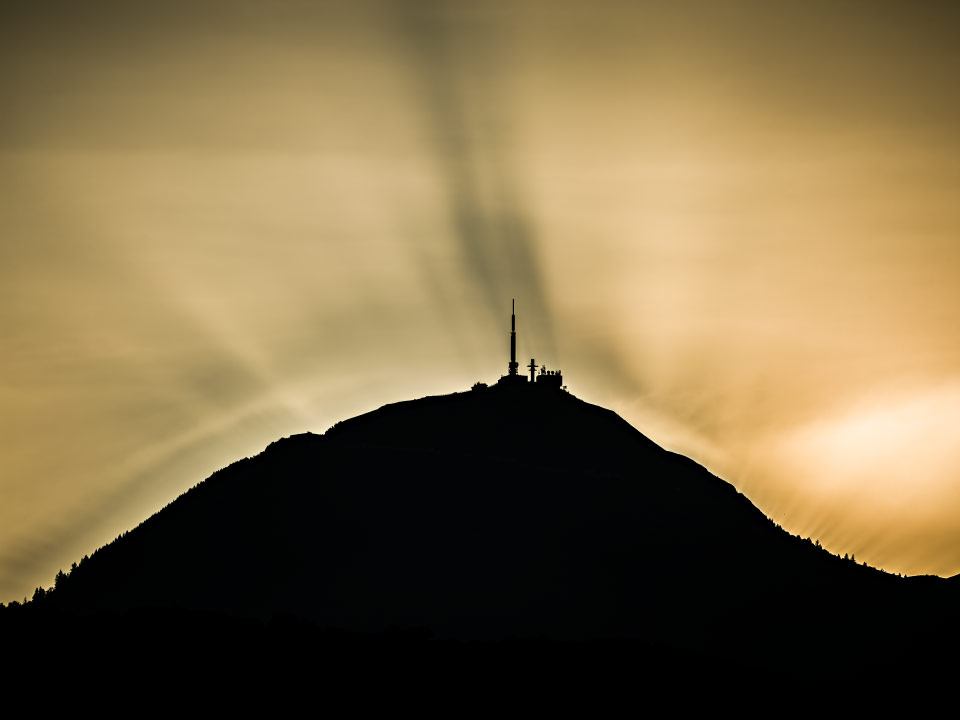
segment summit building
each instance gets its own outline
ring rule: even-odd
[[[510,340],[510,359],[508,365],[508,373],[500,378],[497,383],[498,386],[535,386],[565,390],[561,370],[547,370],[546,365],[538,366],[533,357],[526,367],[529,371],[529,378],[524,374],[519,374],[519,364],[517,360],[517,341],[515,303],[514,299],[512,306]],[[479,384],[473,387],[478,390],[483,385]],[[539,373],[536,372],[539,366]]]

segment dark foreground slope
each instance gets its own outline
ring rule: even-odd
[[[538,638],[580,643],[625,642],[659,658],[685,658],[723,667],[836,668],[847,672],[933,660],[939,648],[957,636],[950,607],[957,593],[947,581],[901,579],[835,557],[777,528],[735,489],[690,460],[663,450],[614,414],[558,391],[492,389],[399,403],[338,424],[322,436],[307,434],[276,441],[261,454],[220,471],[76,568],[41,604],[60,618],[144,618],[154,630],[174,613],[186,613],[194,624],[250,628],[273,628],[276,618],[353,637],[390,637],[423,630],[441,642]]]

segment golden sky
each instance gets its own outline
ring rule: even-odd
[[[510,298],[517,297],[520,356],[561,368],[573,394],[616,411],[662,445],[693,457],[735,485],[784,528],[894,572],[960,573],[960,33],[960,12],[953,2],[544,2],[248,1],[83,2],[35,0],[2,4],[0,31],[0,600],[18,599],[219,468],[293,432],[316,431],[387,402],[462,389],[505,372]]]

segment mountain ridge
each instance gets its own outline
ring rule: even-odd
[[[553,388],[496,387],[393,403],[335,424],[323,434],[301,433],[272,442],[259,454],[224,467],[60,578],[41,604],[77,617],[154,609],[214,613],[264,622],[279,616],[297,617],[315,626],[353,633],[423,630],[439,638],[470,642],[543,637],[567,643],[622,639],[707,657],[734,656],[746,664],[768,656],[793,666],[821,655],[823,646],[836,646],[867,664],[916,648],[919,628],[946,625],[934,608],[951,606],[953,581],[911,581],[837,557],[780,528],[731,485],[688,458],[663,449],[615,413]],[[898,638],[895,642],[875,631],[886,624]]]

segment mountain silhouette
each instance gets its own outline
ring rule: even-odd
[[[499,386],[393,404],[337,424],[322,435],[300,434],[272,443],[264,452],[219,471],[58,579],[42,604],[62,617],[129,617],[129,613],[168,613],[189,613],[265,623],[277,618],[355,636],[420,632],[440,642],[632,643],[660,656],[696,657],[707,663],[777,664],[783,668],[904,666],[907,656],[933,658],[944,643],[956,637],[956,580],[902,578],[842,559],[780,529],[732,486],[689,459],[664,450],[611,411],[586,403],[561,390],[531,385]]]

